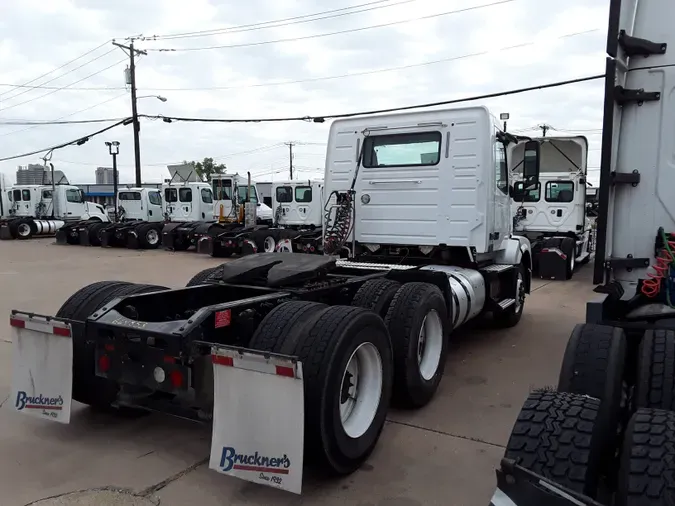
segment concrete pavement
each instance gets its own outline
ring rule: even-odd
[[[454,335],[444,380],[432,404],[413,412],[392,411],[375,453],[361,470],[346,478],[326,482],[307,471],[302,497],[228,478],[207,469],[210,436],[208,427],[158,414],[128,419],[93,412],[78,403],[69,426],[50,424],[15,414],[7,401],[0,408],[0,505],[5,506],[148,506],[268,504],[354,504],[360,506],[487,505],[495,485],[495,471],[517,413],[530,388],[555,384],[566,340],[574,324],[583,320],[585,301],[592,297],[589,267],[584,269],[568,282],[535,282],[535,292],[527,299],[524,317],[518,326],[505,332],[471,327]],[[180,287],[198,270],[220,263],[217,259],[188,252],[134,251],[54,245],[52,239],[0,242],[0,313],[7,315],[10,309],[27,309],[52,315],[72,292],[87,284],[104,278]],[[0,403],[8,396],[11,370],[11,346],[7,326],[0,336]]]

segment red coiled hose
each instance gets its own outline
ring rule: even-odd
[[[653,298],[657,296],[661,290],[661,285],[662,281],[668,274],[671,264],[675,264],[675,256],[672,250],[675,249],[675,241],[669,240],[663,232],[662,235],[665,246],[660,252],[652,268],[656,273],[647,273],[648,279],[643,280],[641,291],[646,297]]]

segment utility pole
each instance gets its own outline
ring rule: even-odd
[[[134,144],[135,168],[135,182],[138,187],[142,186],[142,181],[140,155],[140,140],[139,136],[140,130],[140,126],[137,109],[136,85],[135,58],[136,55],[147,55],[147,51],[139,50],[134,48],[134,40],[132,37],[128,46],[112,41],[113,45],[117,46],[128,52],[130,58],[129,71],[130,76],[131,98]]]
[[[284,143],[289,147],[289,166],[290,178],[292,181],[293,177],[293,146],[296,144],[292,142],[286,142],[288,143]]]
[[[542,131],[542,136],[545,137],[548,130],[550,130],[551,127],[549,125],[543,124],[538,126]]]

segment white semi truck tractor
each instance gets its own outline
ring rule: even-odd
[[[356,471],[377,447],[390,405],[419,410],[433,401],[443,376],[452,332],[469,321],[483,317],[496,327],[513,327],[521,321],[531,280],[531,253],[528,239],[513,235],[506,153],[515,138],[500,131],[498,120],[483,106],[336,120],[330,127],[324,182],[327,207],[323,222],[324,255],[300,253],[254,253],[196,273],[184,289],[109,281],[86,286],[65,302],[54,318],[16,309],[10,314],[14,351],[11,405],[20,414],[68,424],[72,400],[101,407],[152,410],[210,423],[213,429],[209,467],[218,473],[301,494],[304,470],[308,465],[338,476]],[[26,409],[26,399],[44,409]]]

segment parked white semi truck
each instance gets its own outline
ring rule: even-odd
[[[322,254],[322,226],[324,214],[324,185],[323,180],[313,180],[292,180],[273,183],[272,194],[272,207],[274,214],[274,229],[277,233],[266,238],[264,251],[315,253]]]
[[[29,239],[35,236],[55,235],[62,227],[78,224],[110,221],[107,213],[101,205],[86,201],[84,192],[76,186],[61,184],[54,185],[15,185],[5,190],[6,198],[2,202],[8,204],[8,209],[0,221],[0,239]]]
[[[578,265],[586,263],[590,260],[593,230],[586,211],[587,168],[588,140],[581,136],[524,138],[509,147],[509,168],[514,177],[513,206],[515,232],[529,238],[532,246],[534,275],[544,279],[570,279]],[[528,191],[524,191],[523,170],[523,160],[529,143],[539,143],[541,169],[537,186]]]
[[[534,390],[527,397],[511,433],[497,478],[498,488],[491,502],[493,506],[585,505],[650,506],[675,504],[675,241],[675,37],[675,3],[671,0],[610,0],[609,14],[597,230],[593,283],[597,297],[587,303],[585,323],[575,325],[563,356],[557,388]],[[524,170],[530,185],[535,186],[539,177],[535,162]]]
[[[484,106],[339,120],[331,124],[325,172],[325,192],[328,204],[324,227],[324,255],[258,252],[197,273],[184,289],[108,281],[87,285],[66,301],[54,318],[16,310],[11,313],[14,353],[11,403],[19,413],[61,423],[70,422],[72,400],[101,407],[125,406],[155,410],[213,423],[210,468],[227,475],[300,494],[304,466],[317,466],[332,474],[344,475],[356,471],[377,445],[390,404],[419,409],[433,400],[443,375],[452,331],[472,319],[487,316],[495,326],[512,327],[520,322],[531,280],[531,253],[528,238],[513,236],[505,146],[516,139],[500,131],[498,122]]]

